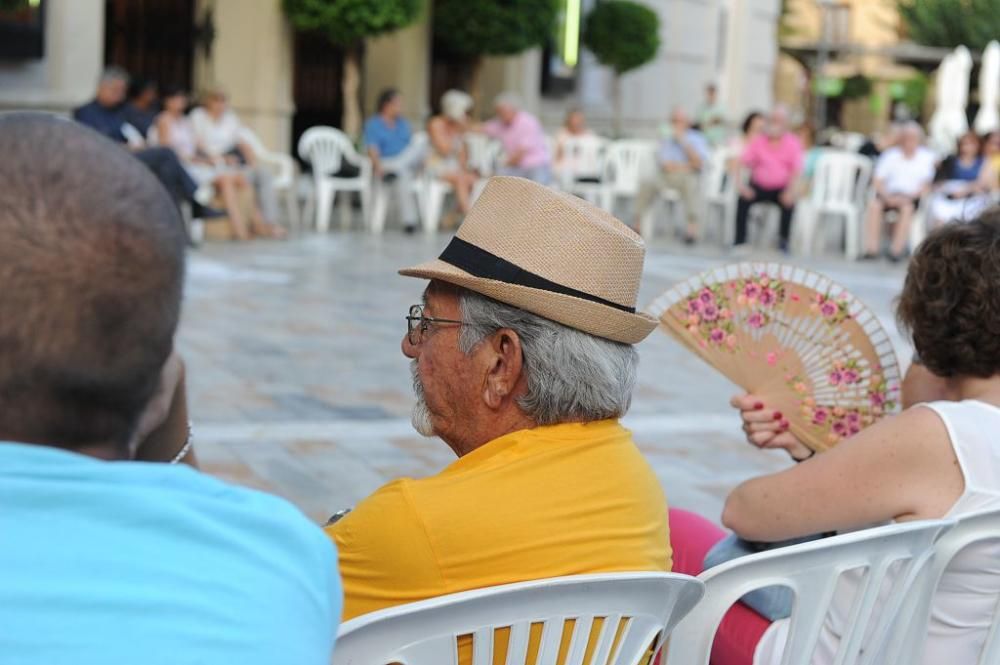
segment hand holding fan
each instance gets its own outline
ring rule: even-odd
[[[661,320],[661,328],[735,383],[786,415],[792,433],[812,450],[823,451],[889,413],[898,412],[899,367],[890,339],[874,314],[865,305],[839,285],[823,275],[797,267],[773,263],[741,263],[713,269],[678,284],[654,301],[647,311]]]

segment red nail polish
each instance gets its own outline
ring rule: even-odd
[[[776,420],[781,420],[783,416],[781,412],[778,411],[774,412],[773,417]]]
[[[763,409],[764,405],[762,402],[755,402],[754,405],[754,410],[759,410]]]

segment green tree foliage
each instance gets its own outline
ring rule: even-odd
[[[983,50],[991,40],[1000,36],[1000,3],[996,0],[898,0],[899,11],[911,40],[917,43],[929,46],[953,48],[963,44],[974,51]]]
[[[350,136],[355,137],[359,134],[361,126],[361,114],[359,98],[360,76],[360,46],[366,38],[394,31],[407,25],[415,20],[421,8],[422,0],[283,0],[284,10],[294,29],[305,32],[317,32],[325,35],[331,43],[344,49],[344,70],[342,80],[342,92],[344,100],[343,129]]]
[[[557,0],[435,0],[433,14],[433,29],[435,42],[447,52],[457,56],[476,57],[490,55],[514,55],[533,47],[542,45],[552,36],[558,9]]]
[[[417,16],[422,4],[421,0],[282,0],[285,12],[294,27],[301,31],[316,31],[325,35],[333,44],[346,48],[354,48],[367,38],[394,31],[410,24]]]
[[[629,0],[602,0],[589,13],[584,23],[583,43],[597,58],[599,62],[613,69],[615,73],[614,92],[614,134],[621,135],[621,88],[620,79],[623,74],[638,68],[654,59],[661,43],[659,36],[659,17],[654,11],[643,5]]]
[[[646,6],[629,0],[606,0],[598,3],[586,18],[583,37],[584,44],[597,58],[601,63],[612,68],[618,76],[646,64],[654,58],[660,45],[658,15]]]

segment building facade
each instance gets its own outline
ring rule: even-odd
[[[281,11],[281,0],[31,0],[31,6],[42,8],[45,50],[42,58],[12,59],[0,53],[0,109],[39,108],[63,113],[91,98],[100,70],[107,64],[120,64],[133,73],[196,91],[219,86],[228,93],[233,108],[275,149],[288,150],[305,125],[338,123],[342,102],[339,90],[340,52],[321,41],[294,34]],[[776,30],[781,0],[644,0],[659,15],[662,46],[654,62],[623,78],[623,124],[631,135],[652,135],[676,104],[694,111],[702,100],[706,84],[715,83],[735,125],[747,110],[766,108],[772,102],[774,74],[778,55]],[[518,56],[485,59],[479,78],[480,115],[488,110],[488,101],[503,90],[516,91],[549,127],[559,123],[568,107],[582,107],[598,130],[610,127],[612,74],[583,49],[563,88],[553,93],[544,83],[548,52],[536,48]],[[370,112],[380,89],[391,86],[402,90],[409,119],[420,124],[432,110],[433,45],[430,16],[434,3],[428,2],[420,19],[405,29],[366,42],[362,85],[363,111]],[[597,0],[568,0],[581,15]]]

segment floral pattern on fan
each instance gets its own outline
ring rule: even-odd
[[[881,373],[882,369],[877,365],[872,368],[872,373],[869,377],[868,404],[847,409],[830,403],[817,404],[816,400],[812,397],[805,381],[799,376],[786,376],[786,383],[800,396],[799,407],[801,415],[822,431],[828,444],[834,445],[844,438],[855,435],[888,412],[894,411],[897,403],[890,397],[897,387],[889,385]],[[846,363],[836,362],[828,378],[830,384],[840,389],[846,389],[861,382],[861,369],[856,361],[852,360]]]
[[[741,263],[714,269],[687,280],[667,291],[649,307],[649,312],[661,320],[661,328],[745,390],[761,397],[769,407],[786,414],[794,434],[815,450],[826,449],[898,409],[899,368],[890,340],[875,315],[849,292],[825,276],[793,266],[774,263]]]

